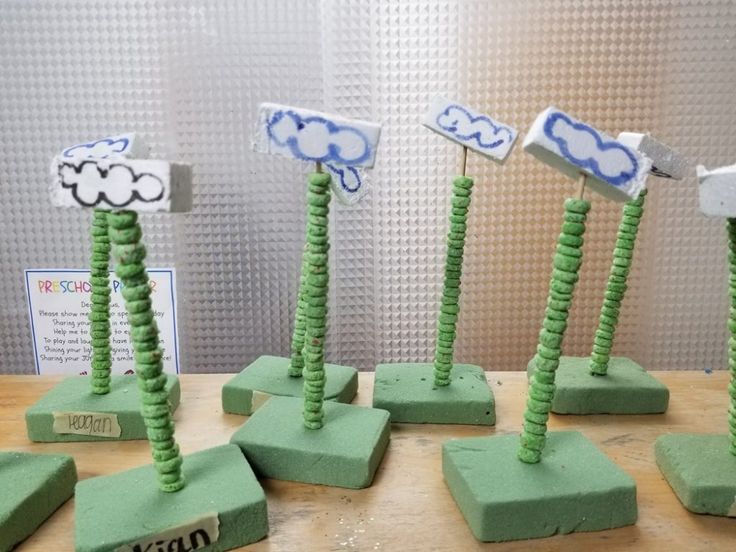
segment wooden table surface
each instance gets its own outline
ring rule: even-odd
[[[263,480],[269,508],[270,537],[243,550],[303,552],[341,550],[373,551],[584,550],[733,550],[736,545],[736,519],[691,514],[682,507],[655,465],[652,443],[659,434],[671,431],[726,433],[727,372],[653,372],[672,392],[667,414],[644,416],[551,416],[550,429],[579,429],[637,481],[639,516],[637,525],[602,532],[582,533],[503,544],[486,544],[475,541],[443,481],[441,466],[441,443],[452,438],[519,432],[527,387],[524,372],[489,372],[487,376],[497,400],[497,426],[491,427],[394,424],[386,456],[370,489],[352,490],[271,480]],[[23,376],[0,376],[0,450],[68,453],[75,457],[80,479],[117,472],[151,461],[146,441],[91,443],[32,444],[27,440],[23,412],[60,379],[55,377]],[[182,403],[176,414],[177,438],[186,454],[227,442],[245,418],[221,412],[220,388],[232,375],[182,375]],[[69,501],[17,550],[21,551],[63,552],[73,550],[73,500]],[[373,373],[361,373],[357,405],[371,404]]]

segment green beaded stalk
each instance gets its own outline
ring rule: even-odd
[[[459,303],[461,276],[466,232],[466,223],[471,197],[473,179],[463,176],[454,178],[451,204],[452,208],[450,219],[450,230],[447,237],[447,247],[444,284],[438,324],[438,331],[434,363],[434,385],[439,386],[446,386],[450,384],[450,376],[453,365],[454,345],[456,334],[456,328],[459,312]]]
[[[633,260],[633,256],[638,229],[643,212],[647,189],[640,193],[639,197],[626,203],[622,210],[622,217],[618,230],[613,256],[613,260],[608,280],[598,326],[595,335],[593,349],[590,362],[590,371],[592,375],[606,376],[621,304],[627,287],[626,280]]]
[[[306,286],[307,266],[306,262],[307,248],[306,243],[305,246],[302,261],[295,319],[295,325],[292,340],[292,352],[288,372],[289,376],[294,377],[302,377],[304,366],[304,362],[303,351],[305,342],[306,328],[306,317],[305,313],[306,307]]]
[[[730,404],[728,417],[730,437],[730,452],[736,456],[736,218],[729,218],[727,222],[727,228],[729,243],[729,253],[728,257],[730,270],[729,283],[730,308],[728,325],[731,336],[729,340],[729,367],[731,379],[728,389],[730,398]]]
[[[582,261],[582,249],[586,215],[590,208],[590,204],[587,200],[568,198],[564,204],[565,212],[562,228],[553,262],[553,270],[546,310],[534,361],[534,370],[530,384],[518,457],[522,461],[529,464],[539,462],[546,441],[547,423],[555,389],[555,373],[558,367],[561,354],[561,346],[566,328],[568,315],[572,302],[573,293]]]
[[[324,343],[327,326],[327,309],[329,276],[328,267],[329,238],[328,233],[328,218],[330,198],[330,175],[325,173],[314,173],[309,176],[309,185],[307,194],[308,208],[307,240],[304,266],[306,270],[306,283],[304,297],[304,311],[306,318],[306,331],[304,351],[304,409],[303,414],[305,426],[310,429],[320,429],[323,425],[324,413],[323,409],[325,381],[324,360]]]
[[[142,412],[161,491],[174,492],[184,487],[184,480],[181,469],[182,458],[174,437],[174,425],[165,388],[167,377],[163,372],[162,352],[159,345],[159,333],[155,320],[150,296],[151,292],[148,275],[143,262],[147,252],[142,242],[142,233],[136,212],[124,210],[108,214],[110,240],[117,263],[116,272],[123,284],[122,293],[128,315],[130,334],[135,360],[135,368],[141,393]]]
[[[108,211],[101,209],[94,209],[90,232],[92,240],[92,251],[90,261],[91,309],[89,316],[92,352],[91,361],[91,389],[94,394],[105,394],[110,393],[112,358],[110,338],[111,333],[110,324],[110,300],[111,292],[109,280],[109,268],[111,247],[108,232]]]

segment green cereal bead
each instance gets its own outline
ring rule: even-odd
[[[565,234],[564,233],[559,236],[558,240],[559,244],[564,245],[570,247],[580,247],[583,245],[584,241],[582,236],[573,235]]]
[[[586,226],[582,223],[568,222],[564,222],[562,226],[562,232],[569,235],[580,236],[584,233],[585,227]]]
[[[540,357],[547,359],[554,360],[558,360],[561,355],[560,349],[552,348],[548,347],[541,343],[539,343],[537,347],[537,352]]]
[[[555,320],[548,318],[543,321],[543,327],[549,331],[562,335],[565,331],[567,327],[567,322],[563,320]]]
[[[565,282],[563,283],[573,284],[577,282],[579,277],[577,272],[569,272],[555,268],[553,271],[553,279],[559,282]]]
[[[567,222],[584,223],[586,220],[586,214],[581,214],[570,212],[566,212],[563,219]]]
[[[590,202],[586,200],[573,198],[567,198],[564,203],[564,208],[566,212],[570,212],[583,214],[587,214],[590,209]]]
[[[581,258],[582,256],[582,251],[577,248],[564,245],[564,244],[559,243],[556,248],[557,253],[564,255],[568,257]]]
[[[556,360],[549,359],[536,355],[534,361],[534,367],[544,372],[548,372],[556,370],[559,364],[559,361],[555,359]]]
[[[553,385],[555,380],[555,371],[557,367],[555,369],[548,371],[541,371],[535,372],[533,378],[536,384],[549,385]]]
[[[581,263],[581,259],[567,256],[559,254],[556,254],[553,259],[553,263],[554,267],[561,270],[569,273],[577,271]]]

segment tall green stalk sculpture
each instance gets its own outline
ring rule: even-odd
[[[109,218],[118,198],[117,193],[106,188],[94,189],[94,185],[110,182],[127,186],[131,168],[126,164],[144,162],[136,157],[147,157],[148,149],[138,135],[130,133],[111,137],[69,147],[56,157],[52,166],[52,199],[57,206],[91,209],[92,213],[90,229],[91,247],[90,259],[89,334],[91,351],[88,377],[68,377],[54,387],[26,412],[28,433],[31,440],[45,442],[68,441],[140,440],[148,438],[146,424],[139,407],[136,379],[127,375],[112,375],[114,365],[111,340],[111,313],[112,289],[110,283],[111,244],[109,234]],[[173,413],[178,406],[180,398],[179,379],[174,375],[162,375],[163,393]],[[135,201],[143,202],[137,182],[132,193]],[[91,182],[89,189],[82,186]]]
[[[116,275],[120,277],[135,365],[134,386],[125,393],[136,405],[137,417],[151,448],[152,464],[115,474],[89,478],[76,485],[75,494],[75,543],[78,549],[94,552],[114,550],[191,550],[206,547],[225,551],[260,540],[268,533],[265,496],[252,470],[235,445],[218,446],[183,457],[175,438],[170,377],[163,372],[163,356],[152,302],[149,278],[145,265],[146,253],[138,212],[186,212],[192,209],[192,174],[189,166],[158,160],[127,159],[118,155],[105,157],[56,157],[52,194],[56,204],[93,209],[92,313],[94,349],[93,380],[102,388],[109,377],[105,343],[109,335],[109,289],[106,285],[110,250],[116,262]],[[115,422],[127,432],[129,421],[118,415]],[[111,378],[111,392],[92,397],[109,397],[115,393],[116,379]],[[117,139],[103,142],[113,148]]]
[[[736,185],[736,164],[712,170],[708,170],[701,166],[697,166],[700,211],[707,216],[726,218],[729,278],[728,294],[730,303],[728,323],[729,338],[727,347],[730,382],[728,386],[728,411],[719,425],[725,431],[714,434],[697,434],[675,433],[660,436],[655,443],[655,458],[662,473],[686,509],[696,513],[736,517],[736,508],[734,498],[736,494],[736,202],[732,191]]]
[[[292,391],[269,398],[230,439],[237,444],[259,473],[266,477],[360,489],[370,485],[387,446],[390,432],[389,415],[386,411],[343,404],[353,398],[336,396],[333,377],[341,367],[325,363],[329,277],[329,208],[332,192],[343,202],[351,203],[363,196],[359,186],[347,185],[347,174],[360,178],[361,174],[356,167],[373,167],[381,128],[373,123],[347,119],[309,110],[274,104],[262,104],[259,109],[260,128],[255,145],[259,151],[286,156],[316,164],[316,171],[308,176],[306,242],[302,258],[294,337],[292,341],[291,372],[287,371],[291,359],[283,358],[275,376],[254,369],[255,363],[223,388],[223,402],[236,403],[238,384],[242,390],[255,373],[269,381],[288,380]],[[299,375],[303,381],[299,394],[293,390],[294,382],[299,382]],[[339,175],[334,181],[330,174]]]
[[[559,390],[557,384],[567,322],[583,257],[584,234],[591,203],[583,197],[587,188],[617,201],[631,201],[641,193],[650,162],[626,145],[552,107],[540,113],[524,140],[524,150],[564,173],[579,178],[578,196],[565,200],[562,227],[555,251],[547,303],[535,355],[531,363],[531,376],[521,435],[504,435],[450,440],[443,447],[443,474],[450,490],[473,533],[479,540],[495,542],[542,537],[557,533],[601,530],[633,524],[637,517],[635,482],[579,432],[565,431],[548,432],[549,415]]]
[[[624,204],[612,257],[612,262],[600,312],[599,323],[594,335],[591,356],[587,358],[566,356],[560,359],[555,399],[552,404],[552,412],[568,414],[649,414],[664,412],[668,407],[669,393],[667,388],[643,369],[639,364],[628,358],[612,356],[615,335],[621,309],[627,289],[627,279],[634,260],[637,235],[644,215],[644,206],[648,191],[644,188],[638,197],[629,200]],[[687,161],[673,149],[647,135],[632,133],[620,133],[617,140],[647,158],[651,163],[649,174],[663,179],[678,180],[684,178]],[[528,366],[531,372],[533,362]]]
[[[391,414],[392,422],[493,425],[495,421],[495,401],[481,366],[455,363],[455,344],[461,307],[460,301],[463,260],[474,179],[466,175],[468,149],[500,163],[506,159],[513,147],[517,134],[515,129],[461,104],[439,97],[433,101],[423,121],[424,126],[463,147],[459,175],[453,179],[450,202],[449,229],[447,236],[443,287],[440,301],[433,363],[398,363],[380,364],[376,367],[374,388],[373,407],[387,409]]]

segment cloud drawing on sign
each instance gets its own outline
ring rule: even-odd
[[[599,133],[591,127],[582,123],[575,122],[561,112],[554,112],[546,120],[544,126],[544,134],[557,144],[563,157],[571,163],[592,172],[595,176],[604,181],[615,186],[621,186],[633,179],[636,175],[639,167],[637,159],[632,152],[617,141],[603,139]]]
[[[130,143],[129,139],[125,137],[119,138],[105,138],[92,142],[73,146],[63,151],[62,156],[66,158],[84,157],[105,158],[111,155],[122,153],[128,148]]]
[[[317,116],[303,117],[291,110],[279,110],[272,113],[267,122],[267,130],[270,140],[279,146],[288,148],[295,157],[306,161],[327,162],[342,165],[352,165],[361,163],[369,159],[372,153],[370,143],[364,133],[354,127],[346,125],[339,125],[323,117]]]
[[[440,128],[450,133],[458,140],[462,142],[475,141],[480,148],[487,149],[494,149],[505,143],[513,140],[513,132],[507,127],[497,124],[485,115],[474,116],[460,105],[450,105],[438,115],[436,121]]]
[[[102,166],[94,161],[84,161],[78,165],[67,162],[60,162],[58,169],[58,174],[62,187],[70,190],[72,195],[77,202],[84,207],[95,207],[101,204],[105,204],[117,208],[126,207],[135,201],[154,202],[162,199],[165,191],[164,184],[158,176],[148,173],[137,174],[129,167],[123,164],[111,164]]]

